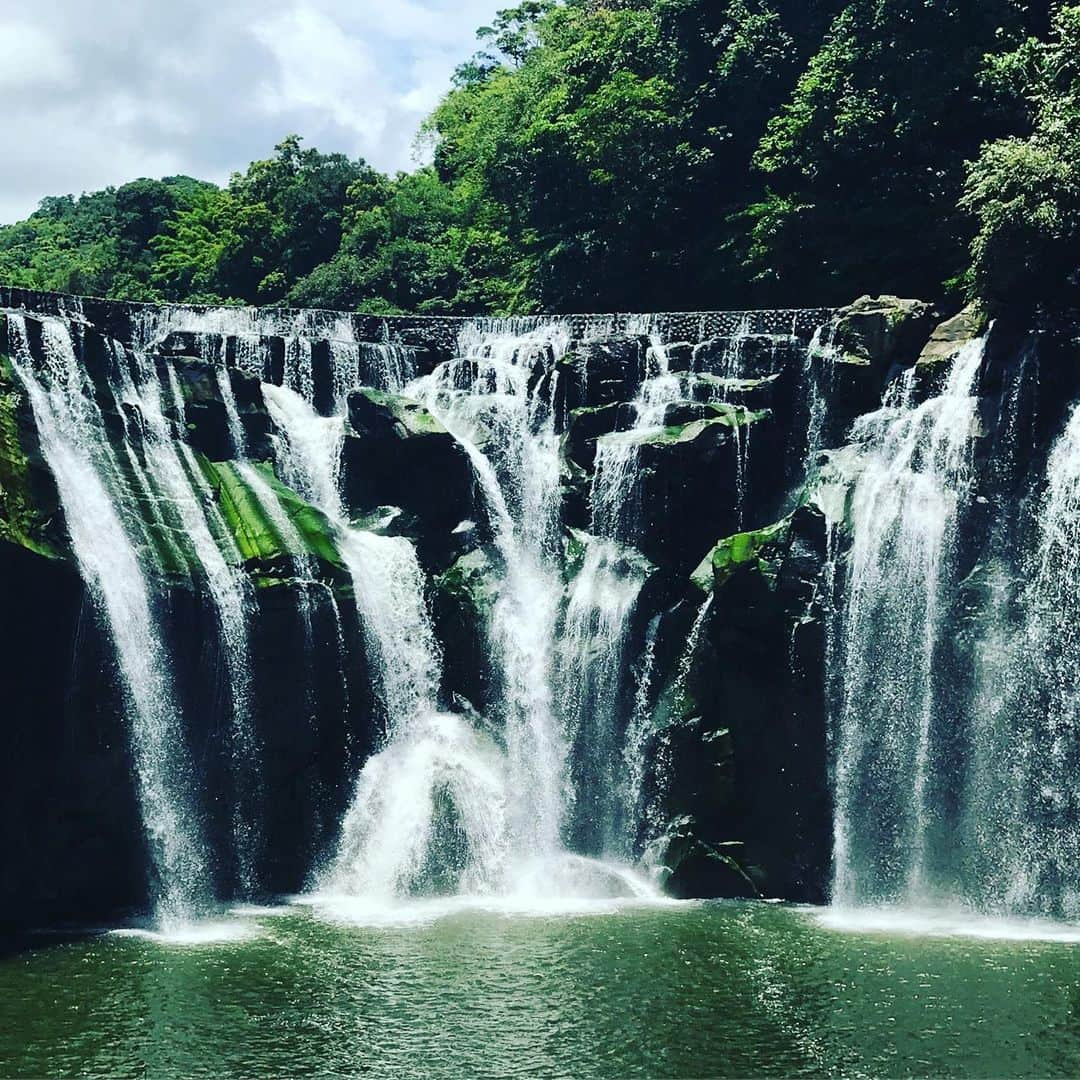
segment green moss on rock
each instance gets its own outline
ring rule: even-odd
[[[497,582],[491,557],[485,549],[479,548],[461,555],[455,562],[436,582],[437,587],[444,595],[482,615],[488,614],[497,596]]]
[[[722,586],[739,568],[756,563],[757,570],[768,576],[775,576],[774,562],[770,557],[770,549],[773,545],[786,539],[790,530],[790,518],[758,530],[737,534],[720,541],[692,574],[691,582],[704,593]]]
[[[712,428],[720,427],[732,429],[749,427],[772,415],[770,410],[753,410],[743,406],[727,404],[716,404],[711,407],[715,410],[716,415],[709,419],[696,420],[685,424],[669,426],[657,431],[647,433],[636,440],[642,445],[663,446],[691,443]]]
[[[587,550],[589,535],[582,530],[571,528],[567,530],[565,542],[563,566],[564,578],[568,581],[576,577],[584,562]]]
[[[840,313],[833,334],[833,342],[838,352],[838,363],[884,370],[894,361],[909,362],[915,358],[929,336],[932,316],[931,305],[921,301],[890,296],[871,297],[865,295]]]
[[[233,462],[212,462],[200,456],[199,463],[241,557],[245,561],[269,561],[292,556],[313,556],[339,569],[343,569],[335,540],[333,527],[324,514],[306,502],[279,481],[268,464],[259,464],[255,466],[278,499],[282,508],[305,545],[302,551],[293,550]]]
[[[361,432],[370,425],[388,420],[401,427],[401,436],[432,435],[447,435],[446,429],[438,419],[421,404],[396,394],[367,388],[357,391],[350,401],[354,427]]]

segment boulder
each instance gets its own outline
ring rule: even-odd
[[[145,845],[135,787],[128,713],[117,681],[104,675],[115,667],[114,650],[74,565],[43,557],[22,546],[0,539],[0,579],[5,617],[0,620],[0,653],[4,658],[4,723],[7,751],[0,762],[0,811],[7,826],[3,831],[4,858],[0,867],[0,935],[22,929],[112,921],[145,906],[149,893]]]
[[[655,651],[654,682],[660,689],[652,710],[653,735],[646,748],[646,792],[651,834],[642,838],[652,857],[669,872],[667,890],[677,896],[776,896],[819,903],[825,897],[830,863],[831,813],[826,750],[826,711],[823,680],[826,608],[820,585],[825,554],[825,518],[819,511],[805,506],[769,527],[724,538],[702,559],[684,601],[663,615]]]
[[[359,514],[384,506],[398,506],[420,522],[421,556],[429,563],[437,563],[448,547],[451,531],[472,515],[474,477],[471,463],[465,450],[425,407],[401,396],[365,389],[349,394],[348,405],[351,430],[346,436],[342,460],[344,493],[348,507]]]
[[[723,713],[709,723],[731,729],[734,796],[722,838],[736,838],[747,844],[744,865],[756,867],[752,874],[764,893],[820,903],[826,894],[829,867],[831,810],[826,748],[827,714],[823,680],[828,599],[821,588],[826,554],[826,520],[820,510],[806,506],[774,526],[724,539],[712,552],[714,611],[709,634],[717,664],[708,676],[715,684],[703,699],[724,702]]]
[[[171,331],[159,342],[154,345],[153,351],[161,356],[174,357],[196,357],[201,356],[206,342],[207,335],[189,331]],[[220,345],[220,336],[217,341]]]
[[[678,899],[713,898],[738,899],[756,899],[761,895],[753,876],[754,868],[746,868],[741,860],[745,859],[745,845],[740,841],[718,841],[711,843],[702,839],[699,822],[692,815],[685,815],[674,822],[665,842],[663,861],[665,869],[665,892]],[[691,739],[690,744],[680,753],[677,749],[672,753],[676,761],[688,755],[702,762],[700,742]]]
[[[482,547],[463,554],[435,582],[433,613],[439,641],[443,644],[444,680],[448,693],[461,695],[477,709],[485,710],[494,702],[492,658],[488,630],[492,608],[497,598],[501,572],[500,557],[492,547]]]
[[[183,417],[176,415],[169,417],[177,422],[184,422],[187,430],[187,440],[194,449],[215,461],[224,461],[235,455],[229,424],[229,417],[214,364],[191,355],[168,355],[159,360],[160,365],[171,364],[183,397]]]
[[[564,440],[564,454],[568,459],[587,471],[592,471],[596,452],[596,440],[601,436],[628,429],[633,420],[633,407],[624,403],[613,403],[609,405],[580,407],[571,411]]]
[[[918,357],[932,330],[934,313],[931,305],[922,301],[885,296],[875,298],[864,296],[839,312],[832,329],[831,344],[845,363],[870,367],[879,385],[883,386],[893,365],[910,366]]]
[[[929,339],[919,355],[916,366],[916,380],[920,393],[930,395],[941,387],[953,362],[966,344],[984,334],[988,321],[976,305],[970,305],[957,315],[935,327]]]
[[[228,372],[238,413],[243,427],[246,444],[246,455],[250,460],[265,461],[273,457],[273,448],[269,436],[274,428],[262,394],[262,384],[259,378],[237,368],[229,367]]]
[[[784,497],[783,434],[770,421],[770,414],[732,406],[716,406],[713,416],[640,436],[635,488],[626,498],[637,498],[640,509],[640,548],[651,561],[679,576],[688,574],[717,535],[737,531],[740,520],[755,521],[772,512]]]
[[[672,372],[687,372],[693,370],[694,346],[691,342],[678,342],[667,345],[664,350],[668,360],[668,369]]]
[[[558,384],[564,408],[570,411],[588,406],[595,407],[630,401],[634,398],[645,374],[646,359],[650,343],[645,335],[616,335],[582,341],[563,357],[559,365],[560,378]]]

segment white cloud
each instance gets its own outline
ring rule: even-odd
[[[412,144],[420,123],[446,90],[454,67],[475,50],[474,29],[490,20],[502,0],[164,0],[97,0],[92,9],[82,0],[0,0],[0,86],[5,98],[5,147],[0,165],[0,222],[26,216],[42,196],[88,190],[141,177],[183,172],[221,182],[294,130],[319,149],[361,156],[388,172],[413,165]]]
[[[71,87],[74,82],[74,67],[65,53],[58,48],[56,43],[44,28],[23,22],[9,24],[0,28],[0,90],[7,91],[13,88],[32,88]]]
[[[315,109],[366,142],[377,142],[385,131],[388,108],[393,101],[389,87],[380,85],[378,67],[371,49],[362,38],[352,37],[326,15],[305,4],[257,22],[252,29],[256,38],[267,47],[277,62],[277,71],[267,77],[262,86],[261,100],[270,114],[286,116],[298,109]],[[373,91],[362,98],[356,92],[358,87],[366,87]]]

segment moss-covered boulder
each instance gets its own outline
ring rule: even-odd
[[[364,388],[349,395],[348,404],[350,423],[358,436],[376,438],[391,438],[402,441],[412,437],[447,435],[445,427],[420,403],[402,396],[368,388]]]
[[[700,410],[705,406],[722,403],[759,410],[775,407],[778,401],[776,391],[783,377],[780,373],[761,378],[745,379],[727,378],[707,373],[686,374],[682,378],[684,400],[668,406],[665,416],[668,424],[684,423],[708,414]]]
[[[492,609],[498,597],[498,588],[501,577],[501,561],[493,548],[481,547],[463,554],[435,581],[433,612],[439,639],[444,648],[444,680],[448,692],[460,694],[478,709],[483,710],[494,702],[492,657],[488,631]]]
[[[806,505],[773,526],[724,538],[699,562],[687,600],[664,615],[656,648],[655,684],[660,687],[653,710],[654,734],[648,748],[650,795],[660,863],[670,871],[669,890],[676,895],[779,896],[819,902],[825,896],[830,852],[830,809],[826,754],[826,713],[822,675],[829,606],[825,591],[826,519],[818,509]]]
[[[710,417],[645,433],[635,438],[638,466],[634,480],[637,489],[626,496],[638,500],[640,524],[639,546],[651,561],[681,577],[689,573],[717,536],[736,532],[743,521],[768,520],[784,497],[784,434],[771,422],[771,414],[730,405],[718,405],[710,409]]]
[[[259,584],[268,584],[286,572],[288,564],[297,559],[316,560],[343,575],[345,571],[337,549],[334,528],[324,514],[277,480],[270,466],[266,464],[254,466],[268,493],[276,500],[276,508],[266,506],[267,494],[254,489],[235,462],[213,462],[200,455],[199,463],[233,545],[244,563],[250,564]],[[284,515],[291,528],[282,528],[279,516]]]
[[[725,703],[723,723],[731,732],[734,761],[734,817],[724,835],[746,842],[746,864],[762,868],[754,874],[766,893],[820,901],[824,896],[828,870],[830,806],[826,756],[826,708],[822,676],[830,601],[825,591],[826,517],[817,507],[804,506],[773,526],[724,539],[712,552],[714,615],[710,629],[716,660],[713,695]]]
[[[775,566],[769,557],[778,543],[785,541],[790,525],[790,518],[759,530],[736,534],[720,541],[699,564],[690,577],[691,584],[701,593],[708,595],[716,588],[724,584],[730,575],[739,568],[756,561],[757,569],[764,574],[775,574]]]
[[[430,566],[438,566],[453,546],[449,536],[461,522],[472,517],[474,477],[468,454],[438,420],[421,404],[401,396],[364,388],[349,395],[350,429],[346,435],[342,458],[343,488],[347,505],[353,513],[365,513],[382,506],[400,507],[419,522],[420,557]]]
[[[917,300],[886,296],[875,297],[863,296],[839,313],[831,337],[834,348],[845,363],[868,367],[882,380],[895,362],[908,366],[915,362],[933,327],[933,310],[930,304]]]
[[[571,411],[564,440],[564,455],[586,471],[591,471],[595,460],[597,438],[628,428],[632,424],[634,411],[632,406],[626,403],[613,403],[609,405],[580,407]]]

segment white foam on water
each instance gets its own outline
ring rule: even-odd
[[[515,884],[510,891],[496,895],[463,894],[435,897],[394,897],[382,898],[321,892],[295,898],[294,904],[310,908],[317,917],[337,924],[379,928],[389,928],[431,924],[444,919],[474,914],[527,918],[571,918],[610,915],[633,910],[681,907],[691,902],[669,898],[630,867],[566,854],[562,859],[529,859],[516,867],[513,876]]]
[[[166,946],[188,947],[193,946],[214,946],[249,941],[262,935],[262,930],[258,925],[247,921],[231,921],[209,920],[178,924],[158,930],[139,928],[122,928],[110,931],[110,936],[125,938],[137,938],[154,942]]]
[[[1009,917],[981,914],[957,908],[919,908],[879,907],[871,908],[829,907],[809,909],[814,919],[823,927],[845,933],[861,934],[866,933],[905,936],[974,938],[987,940],[1080,943],[1080,924],[1060,922],[1045,919]]]

